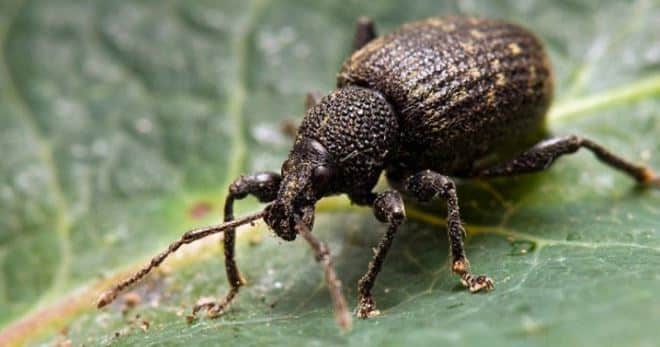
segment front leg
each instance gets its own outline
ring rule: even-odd
[[[461,277],[461,282],[472,292],[476,292],[482,289],[489,290],[494,289],[493,280],[486,276],[475,276],[469,272],[469,263],[465,254],[464,247],[464,243],[465,231],[461,222],[457,193],[455,183],[449,178],[440,174],[430,170],[426,170],[408,178],[406,182],[406,190],[414,197],[421,201],[429,201],[438,197],[442,198],[446,201],[448,211],[447,224],[450,248],[452,259],[452,271]]]
[[[296,121],[292,119],[284,119],[280,125],[280,129],[283,134],[290,139],[295,140],[298,130],[298,125]],[[305,93],[304,104],[305,112],[312,108],[319,103],[322,97],[321,92],[315,90]]]
[[[361,318],[367,318],[375,316],[380,313],[376,308],[376,304],[372,296],[371,291],[375,283],[377,275],[381,271],[384,260],[391,245],[395,234],[405,218],[405,208],[400,194],[396,191],[392,190],[388,190],[376,196],[373,205],[373,210],[376,217],[379,221],[389,224],[387,231],[375,250],[374,256],[368,267],[368,270],[358,283],[358,291],[359,295],[356,315]]]
[[[229,187],[229,191],[225,202],[224,213],[224,222],[234,220],[233,209],[233,204],[235,200],[239,200],[251,195],[255,196],[262,203],[273,201],[277,195],[281,180],[280,174],[272,172],[265,172],[247,176],[242,176],[235,180]],[[207,309],[209,317],[215,317],[223,313],[229,306],[237,294],[241,286],[245,284],[245,280],[241,275],[235,261],[235,229],[229,229],[225,231],[223,242],[224,244],[225,267],[230,289],[224,298],[218,302],[205,303],[196,305],[193,310],[193,315],[203,308]]]
[[[356,30],[353,41],[353,50],[354,52],[362,48],[376,37],[376,32],[375,27],[373,22],[370,18],[362,16],[357,19],[356,26]]]

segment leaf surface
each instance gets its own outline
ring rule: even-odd
[[[439,204],[426,206],[408,205],[408,221],[397,237],[374,291],[382,316],[357,323],[351,332],[343,334],[336,328],[322,274],[304,242],[279,242],[260,225],[240,233],[237,262],[249,282],[230,311],[218,320],[200,320],[188,325],[184,319],[199,296],[221,296],[228,290],[218,239],[190,246],[134,291],[142,298],[136,308],[121,314],[122,300],[100,313],[92,308],[95,296],[189,228],[218,221],[227,185],[241,173],[279,169],[292,142],[279,132],[281,120],[302,117],[304,93],[310,90],[331,91],[340,63],[348,56],[357,15],[373,16],[382,34],[407,21],[447,13],[475,14],[508,19],[530,28],[546,43],[555,70],[557,98],[548,123],[553,133],[587,135],[626,157],[660,169],[660,6],[655,1],[534,1],[462,2],[326,1],[134,1],[0,0],[0,320],[0,343],[50,343],[70,340],[75,345],[404,345],[452,344],[505,346],[528,345],[655,345],[660,309],[660,191],[638,189],[628,178],[605,167],[585,152],[561,160],[547,173],[520,178],[464,183],[458,188],[469,237],[467,249],[474,271],[496,279],[496,290],[486,295],[469,295],[449,271],[443,212]],[[346,199],[334,198],[320,204],[314,233],[330,245],[351,306],[355,304],[356,286],[385,227],[375,221],[370,210],[350,206]],[[259,209],[254,199],[237,204],[238,215]]]

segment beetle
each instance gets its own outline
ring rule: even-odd
[[[651,169],[617,156],[592,140],[578,136],[550,137],[545,128],[545,116],[553,97],[553,76],[548,57],[540,40],[521,26],[498,20],[459,16],[430,18],[405,24],[387,35],[376,37],[373,21],[365,17],[358,19],[352,54],[343,64],[337,78],[337,89],[322,98],[308,93],[308,107],[292,148],[280,172],[264,172],[239,177],[229,187],[224,209],[225,224],[190,231],[151,261],[144,269],[100,297],[99,307],[111,302],[121,290],[134,283],[182,245],[220,231],[224,232],[224,256],[230,291],[218,302],[196,305],[193,313],[205,308],[211,317],[227,310],[244,282],[234,259],[235,226],[262,218],[273,232],[283,240],[292,241],[300,234],[312,246],[323,265],[335,306],[336,318],[341,326],[349,327],[351,323],[327,247],[310,233],[314,220],[314,207],[317,201],[329,195],[346,194],[353,204],[372,207],[375,217],[388,226],[363,277],[359,281],[356,315],[361,318],[373,317],[379,313],[371,291],[395,236],[406,216],[402,193],[422,202],[441,198],[447,204],[447,226],[452,270],[470,292],[493,290],[494,282],[489,276],[471,274],[464,248],[465,231],[462,225],[455,179],[479,179],[535,173],[549,168],[556,159],[584,148],[590,151],[602,162],[630,176],[642,185],[659,186],[660,178]],[[262,211],[239,220],[234,220],[233,203],[249,195],[268,205]],[[384,171],[392,189],[374,193],[374,187]]]

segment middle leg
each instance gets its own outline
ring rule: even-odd
[[[455,273],[460,276],[462,284],[468,288],[471,292],[476,292],[482,290],[490,290],[494,288],[494,284],[491,278],[482,275],[478,276],[469,272],[469,262],[466,256],[464,248],[464,243],[465,231],[462,225],[460,215],[457,192],[455,184],[451,179],[438,173],[429,170],[425,170],[408,178],[405,184],[405,189],[414,197],[420,201],[424,202],[440,197],[446,201],[448,213],[447,220],[447,225],[452,263],[451,269]]]
[[[372,296],[371,291],[375,283],[377,276],[381,270],[384,260],[391,245],[395,234],[405,218],[405,208],[400,194],[396,191],[392,190],[388,190],[375,197],[373,204],[374,214],[379,221],[389,224],[387,231],[375,250],[374,256],[368,267],[368,270],[358,282],[358,291],[359,295],[356,315],[360,318],[367,318],[375,316],[380,313],[376,308],[376,304]]]

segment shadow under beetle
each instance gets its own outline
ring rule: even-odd
[[[234,259],[235,226],[262,218],[279,237],[290,242],[300,235],[311,244],[323,266],[335,306],[336,318],[341,327],[350,328],[351,321],[327,247],[311,234],[315,202],[326,196],[345,193],[354,204],[372,206],[376,218],[389,226],[365,274],[359,281],[356,315],[362,319],[379,314],[371,292],[394,237],[406,217],[401,192],[422,202],[440,198],[447,203],[447,218],[452,270],[471,292],[493,289],[493,280],[486,276],[471,274],[463,243],[465,231],[462,227],[456,186],[451,177],[484,178],[525,174],[545,170],[559,157],[586,148],[604,163],[629,175],[641,184],[659,186],[660,179],[651,169],[616,156],[595,142],[579,136],[548,138],[545,131],[545,115],[553,96],[553,79],[549,60],[539,39],[519,26],[496,20],[466,17],[439,17],[405,24],[388,35],[376,37],[373,23],[367,18],[359,18],[353,44],[354,52],[344,63],[338,75],[337,89],[321,99],[308,93],[307,110],[288,158],[282,165],[281,173],[267,172],[240,177],[230,185],[224,209],[224,224],[190,231],[133,276],[101,296],[98,306],[102,307],[114,300],[120,291],[136,282],[182,245],[224,230],[224,254],[230,289],[222,301],[195,306],[193,313],[205,308],[210,316],[217,316],[226,310],[244,283]],[[234,221],[233,202],[249,195],[269,204],[263,211]],[[378,193],[372,191],[383,170],[393,189]]]

